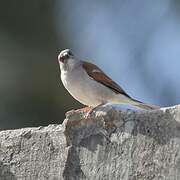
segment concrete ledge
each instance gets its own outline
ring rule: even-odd
[[[68,180],[91,179],[108,180],[147,180],[151,179],[175,180],[180,180],[180,106],[176,106],[154,111],[142,111],[137,112],[125,110],[123,111],[111,106],[105,106],[98,109],[92,115],[91,119],[85,119],[83,111],[74,111],[68,112],[62,125],[49,125],[48,127],[30,128],[2,131],[0,133],[0,180],[43,180],[47,179],[54,180],[59,180],[63,179]]]

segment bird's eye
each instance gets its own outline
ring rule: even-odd
[[[72,50],[71,52],[69,49],[68,54],[69,56],[73,56]]]

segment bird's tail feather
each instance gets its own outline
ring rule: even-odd
[[[141,109],[150,110],[160,109],[160,107],[155,105],[149,104],[144,103],[136,100],[135,99],[131,99],[131,103],[132,105],[137,107]]]
[[[160,109],[160,106],[158,106],[154,105],[141,102],[130,97],[129,97],[119,94],[117,99],[116,97],[115,100],[112,101],[113,103],[118,104],[125,104],[134,106],[141,109],[147,110],[151,110]]]

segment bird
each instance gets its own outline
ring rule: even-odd
[[[61,75],[61,80],[64,86],[71,95],[78,101],[82,104],[93,109],[94,108],[98,107],[107,103],[116,104],[122,104],[129,105],[145,110],[153,110],[161,108],[155,105],[144,103],[133,98],[129,95],[114,81],[99,68],[99,67],[92,63],[80,60],[70,49],[65,49],[60,52],[58,56],[58,60],[60,68]]]

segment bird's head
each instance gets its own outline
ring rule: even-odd
[[[66,50],[62,50],[58,56],[58,60],[60,65],[60,69],[63,70],[71,70],[78,64],[79,60],[76,59],[74,55],[70,49],[64,49]]]

